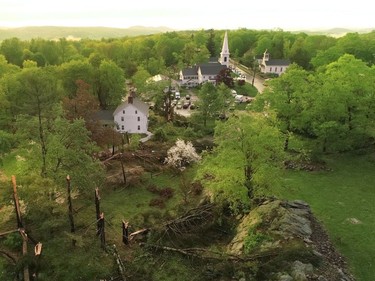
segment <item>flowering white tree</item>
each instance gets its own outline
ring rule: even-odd
[[[177,140],[174,146],[169,149],[167,153],[167,157],[165,161],[165,163],[179,169],[183,169],[190,164],[196,162],[198,162],[201,158],[197,153],[191,142],[187,141],[186,143],[184,140],[177,139]]]

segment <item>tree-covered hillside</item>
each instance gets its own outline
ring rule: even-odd
[[[97,27],[77,27],[43,26],[31,26],[29,27],[8,28],[0,27],[0,41],[14,37],[16,37],[22,40],[29,40],[33,38],[42,38],[48,40],[55,40],[59,38],[69,38],[72,40],[86,39],[87,38],[92,39],[113,38],[146,35],[171,31],[172,29],[165,27],[149,27],[137,26],[126,28]]]

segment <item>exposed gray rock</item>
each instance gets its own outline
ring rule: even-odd
[[[295,281],[307,281],[307,275],[312,273],[313,271],[313,266],[310,264],[305,264],[299,261],[295,261],[292,265],[292,272],[291,274]]]
[[[293,279],[290,275],[286,274],[282,274],[284,275],[280,275],[278,279],[278,281],[293,281]]]

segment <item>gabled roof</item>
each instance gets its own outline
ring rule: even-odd
[[[265,62],[265,64],[269,66],[288,66],[290,63],[291,62],[287,59],[271,59]]]
[[[149,105],[142,101],[136,97],[135,98],[134,96],[132,105],[135,107],[141,112],[146,115],[148,115]],[[125,101],[119,105],[113,113],[113,116],[117,114],[117,113],[121,111],[129,105],[128,100],[127,98],[126,101]]]
[[[202,75],[218,75],[221,70],[227,68],[225,65],[221,65],[220,63],[205,63],[207,64],[202,64],[199,66]]]
[[[113,114],[112,116],[113,111],[111,110],[99,110],[101,111],[97,111],[94,116],[95,119],[101,121],[112,121],[113,123]]]
[[[195,75],[196,77],[197,73],[197,68],[195,65],[194,67],[183,69],[182,72],[183,76],[193,76]]]
[[[219,58],[217,57],[210,57],[209,59],[209,63],[217,63]]]

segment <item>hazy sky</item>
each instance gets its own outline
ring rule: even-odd
[[[183,1],[163,0],[71,0],[56,1],[52,0],[0,0],[0,27],[9,27],[50,25],[59,26],[93,26],[128,27],[136,25],[149,26],[165,26],[177,29],[206,29],[210,28],[219,29],[236,29],[242,27],[253,29],[266,29],[281,28],[285,30],[302,29],[343,27],[356,28],[375,28],[374,4],[369,0],[358,0],[354,1],[340,0],[270,0],[266,1],[252,0],[187,0]]]

